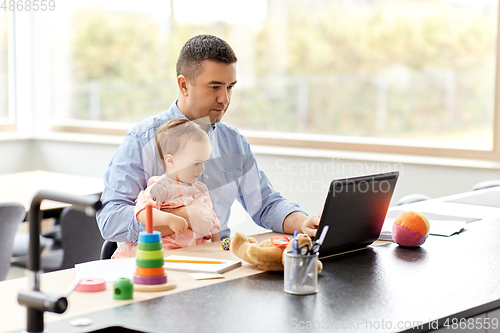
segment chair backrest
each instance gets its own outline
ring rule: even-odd
[[[500,180],[486,180],[488,181],[483,181],[476,184],[472,187],[472,191],[474,191],[488,188],[500,186]]]
[[[26,213],[24,206],[17,203],[1,203],[0,206],[0,281],[3,281],[7,276],[11,263],[11,259],[15,235],[21,222],[24,220]]]
[[[101,254],[100,259],[110,259],[117,248],[117,243],[112,241],[106,240],[103,245],[101,250]]]
[[[397,206],[418,202],[423,201],[431,199],[429,196],[422,194],[412,194],[405,196],[397,201]]]
[[[62,239],[63,259],[60,269],[73,268],[75,264],[100,259],[101,247],[104,242],[97,224],[95,215],[88,216],[83,212],[75,210],[71,207],[67,207],[62,211],[60,219]]]

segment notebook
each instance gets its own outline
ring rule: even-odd
[[[430,228],[429,235],[447,236],[448,237],[461,232],[465,228],[467,223],[481,220],[477,218],[455,216],[451,216],[433,213],[421,212],[429,220]],[[391,210],[387,215],[380,235],[379,240],[384,240],[393,241],[392,236],[392,225],[394,221],[405,210]]]
[[[472,194],[468,196],[460,198],[446,201],[448,202],[483,206],[500,207],[500,192],[496,191],[488,191],[490,192]]]
[[[198,257],[175,255],[171,255],[163,259],[176,260],[206,261],[213,261],[217,260],[222,262],[219,264],[189,263],[173,262],[165,262],[164,268],[168,270],[174,270],[192,272],[197,272],[222,273],[236,268],[241,266],[242,262],[238,260],[230,260]]]
[[[399,175],[398,171],[388,172],[333,180],[330,185],[329,191],[325,202],[317,233],[319,236],[325,226],[329,226],[328,232],[320,248],[319,257],[323,258],[341,253],[363,248],[377,240],[380,234]]]
[[[449,237],[460,232],[465,229],[466,225],[466,221],[454,220],[429,220],[430,229],[429,231],[429,235],[432,235]],[[392,229],[395,218],[390,218],[386,218],[386,219],[380,235],[379,240],[393,241],[392,234]]]

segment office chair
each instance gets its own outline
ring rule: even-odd
[[[17,203],[1,203],[0,206],[0,281],[3,281],[7,275],[10,267],[15,235],[21,222],[24,220],[26,213],[24,206]]]
[[[474,191],[489,188],[493,187],[500,186],[500,180],[486,180],[488,181],[483,181],[476,184],[472,187],[472,191]]]
[[[58,209],[54,209],[48,210],[43,212],[43,218],[45,219],[54,218],[54,225],[48,230],[43,233],[40,237],[40,243],[41,249],[54,250],[62,248],[61,241],[62,237],[61,234],[61,230],[59,222],[59,218],[63,209],[62,208]],[[17,232],[14,241],[12,257],[22,257],[28,255],[29,243],[29,232]]]
[[[102,246],[100,258],[101,260],[104,259],[111,259],[112,256],[114,252],[117,248],[117,243],[112,241],[106,240],[105,240]]]
[[[12,257],[22,257],[28,255],[29,251],[29,232],[17,232],[14,238],[14,244],[13,246]],[[46,248],[52,250],[54,242],[52,238],[47,238],[41,235],[40,238],[40,245],[42,250]]]
[[[62,234],[60,222],[60,217],[64,208],[57,208],[44,211],[43,216],[44,219],[50,218],[54,218],[54,225],[43,233],[40,238],[40,242],[42,249],[47,249],[51,251],[63,248],[62,247]],[[18,233],[15,240],[14,247],[13,257],[25,256],[28,254],[29,242],[29,238],[28,233]],[[85,197],[101,196],[103,192],[99,192],[99,193],[88,195]]]
[[[75,264],[100,259],[101,247],[104,241],[100,233],[95,216],[87,216],[85,213],[72,209],[72,207],[67,207],[63,209],[60,218],[62,248],[50,251],[42,256],[41,260],[42,270],[48,272],[70,268],[73,268]],[[27,268],[28,256],[23,257],[13,258],[12,266]]]
[[[429,196],[421,194],[412,194],[405,196],[397,201],[397,206],[413,203],[416,202],[423,201],[431,199]]]

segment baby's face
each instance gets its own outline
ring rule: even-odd
[[[177,171],[177,175],[180,181],[187,183],[195,183],[204,171],[204,163],[209,157],[211,153],[211,146],[208,137],[206,140],[198,141],[190,141],[179,151],[175,155],[175,161],[172,172],[169,169],[169,173]]]

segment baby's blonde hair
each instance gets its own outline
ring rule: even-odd
[[[186,144],[188,142],[192,140],[201,141],[204,139],[208,139],[208,135],[199,125],[184,118],[178,118],[166,122],[157,129],[156,138],[156,144],[160,160],[163,162],[163,166],[165,166],[164,157],[167,153],[173,155],[183,148]]]

